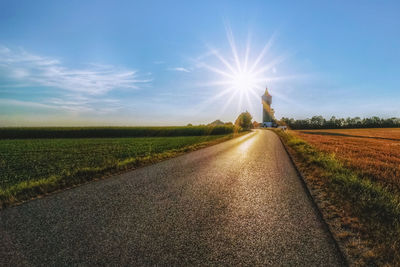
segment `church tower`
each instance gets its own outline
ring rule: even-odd
[[[263,96],[262,94],[262,96],[263,114],[263,126],[271,127],[274,120],[274,111],[271,107],[272,100],[272,96],[269,94],[268,89],[267,87]]]

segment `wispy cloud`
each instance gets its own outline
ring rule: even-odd
[[[37,108],[52,109],[57,108],[57,107],[50,105],[40,103],[29,101],[23,101],[12,99],[6,99],[0,98],[0,103],[2,106],[6,106],[8,105],[12,106],[16,106],[32,108]]]
[[[27,84],[31,86],[41,86],[59,88],[64,90],[82,93],[90,95],[100,95],[116,89],[138,89],[139,87],[149,83],[152,80],[148,78],[140,78],[137,70],[132,70],[109,65],[90,64],[82,68],[70,68],[64,65],[60,60],[53,58],[36,55],[21,49],[14,50],[0,45],[0,70],[5,78],[11,79],[18,83]]]
[[[21,100],[2,98],[0,98],[0,103],[3,107],[7,106],[11,106],[15,108],[19,108],[22,107],[31,109],[36,111],[39,110],[45,110],[62,111],[66,112],[70,114],[76,114],[76,115],[84,113],[87,114],[95,114],[100,115],[112,113],[119,111],[123,108],[119,100],[113,99],[100,99],[78,98],[75,96],[66,99],[64,98],[54,98],[48,99],[38,102]]]
[[[172,68],[168,68],[168,70],[172,71],[185,72],[189,73],[190,71],[189,69],[182,67],[174,67]]]
[[[121,99],[113,98],[112,91],[121,90],[135,90],[145,86],[149,86],[151,81],[149,73],[139,75],[138,71],[109,65],[91,64],[86,64],[84,68],[75,68],[67,67],[61,60],[54,58],[42,56],[27,52],[22,49],[12,49],[0,45],[0,89],[3,95],[0,103],[6,104],[16,107],[26,107],[34,109],[41,108],[48,108],[76,114],[81,113],[93,113],[100,114],[111,113],[119,110],[123,107]],[[36,88],[38,87],[43,89],[36,89],[46,92],[51,92],[52,98],[40,98],[37,102],[18,99],[13,99],[7,98],[7,92],[11,93],[15,90],[26,88]],[[25,100],[29,95],[24,95]]]

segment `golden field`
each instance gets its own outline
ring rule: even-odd
[[[391,189],[400,190],[400,128],[389,128],[381,129],[354,129],[314,130],[302,130],[290,131],[296,136],[304,140],[322,151],[334,154],[336,158],[344,162],[345,166],[359,172],[362,176],[370,178]]]

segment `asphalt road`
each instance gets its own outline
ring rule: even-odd
[[[94,182],[0,211],[0,265],[163,265],[243,265],[330,266],[343,265],[341,258],[300,181],[278,137],[270,131],[259,130],[239,138],[104,180]]]

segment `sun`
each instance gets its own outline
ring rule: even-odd
[[[237,90],[245,92],[252,89],[256,85],[257,81],[256,77],[251,73],[247,72],[241,72],[237,74],[236,74],[233,80],[232,81],[232,86],[233,90]]]
[[[224,56],[216,49],[209,46],[208,56],[212,56],[218,61],[211,64],[204,60],[198,62],[199,66],[206,69],[219,76],[219,79],[203,85],[219,88],[219,92],[206,101],[210,104],[218,99],[228,96],[222,108],[222,114],[229,105],[236,105],[239,112],[244,108],[255,111],[255,107],[259,106],[261,93],[270,81],[279,79],[280,80],[285,78],[276,76],[276,66],[285,60],[284,56],[273,57],[269,56],[270,60],[266,61],[266,56],[270,51],[274,39],[272,36],[255,58],[250,47],[250,38],[248,38],[245,46],[245,50],[240,53],[237,48],[231,28],[226,26],[226,32],[231,52],[231,56]]]

